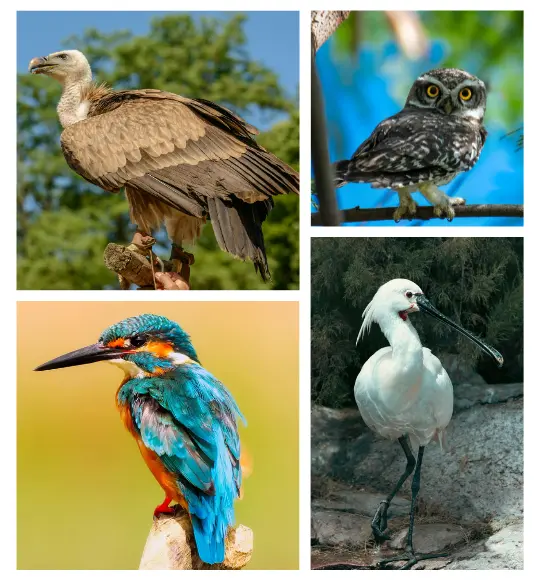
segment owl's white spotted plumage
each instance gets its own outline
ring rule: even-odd
[[[401,203],[393,218],[398,221],[404,216],[412,217],[416,211],[416,205],[410,194],[419,190],[434,206],[434,212],[438,217],[446,216],[450,221],[455,215],[453,206],[466,203],[463,198],[450,198],[437,187],[450,182],[455,176],[472,168],[478,159],[486,138],[487,132],[483,125],[486,103],[486,87],[480,79],[462,70],[456,69],[434,69],[422,75],[414,82],[402,111],[380,123],[367,140],[363,142],[350,159],[335,163],[335,186],[340,187],[351,182],[368,183],[374,188],[388,188],[397,191]]]

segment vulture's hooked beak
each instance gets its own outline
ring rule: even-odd
[[[46,71],[51,69],[55,65],[47,62],[49,57],[35,57],[30,61],[29,66],[29,71],[33,74],[44,74]]]

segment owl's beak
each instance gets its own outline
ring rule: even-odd
[[[449,94],[448,96],[444,98],[442,102],[439,103],[439,108],[443,110],[445,114],[450,115],[452,113],[453,107],[452,99],[451,98]]]

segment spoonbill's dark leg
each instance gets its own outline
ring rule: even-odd
[[[424,451],[424,446],[419,446],[418,455],[414,474],[411,487],[412,495],[410,513],[409,527],[406,542],[405,552],[403,555],[381,561],[380,565],[395,561],[408,560],[406,564],[399,569],[411,569],[417,562],[424,560],[447,556],[449,554],[415,554],[413,544],[413,538],[414,520],[417,497],[420,489],[420,479],[422,462]]]
[[[387,531],[387,512],[392,500],[403,484],[411,474],[415,468],[416,462],[410,447],[408,436],[404,435],[398,439],[406,456],[407,460],[405,471],[399,479],[395,487],[385,500],[381,501],[373,518],[371,525],[373,533],[376,543],[381,543],[389,538]]]

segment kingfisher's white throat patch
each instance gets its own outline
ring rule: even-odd
[[[108,362],[120,368],[124,371],[126,375],[132,378],[142,378],[146,376],[143,370],[141,369],[131,361],[126,360],[121,358],[108,360]]]

